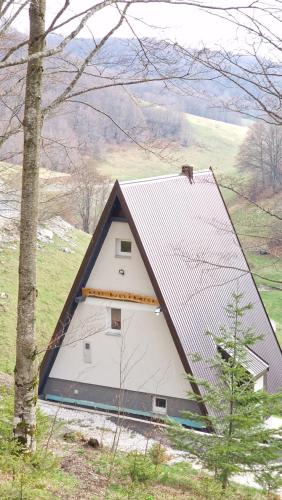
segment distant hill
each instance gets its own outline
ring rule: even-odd
[[[84,156],[98,159],[103,158],[114,149],[118,149],[136,144],[155,145],[165,153],[170,142],[173,149],[187,157],[190,153],[199,164],[202,156],[195,152],[206,148],[206,144],[201,145],[202,139],[198,137],[195,122],[187,120],[187,114],[212,119],[226,123],[241,124],[242,117],[222,108],[222,98],[238,96],[238,89],[222,79],[213,78],[207,69],[198,81],[193,76],[166,82],[160,82],[104,87],[115,82],[136,80],[146,73],[147,77],[161,78],[151,62],[147,71],[137,41],[133,39],[110,38],[80,80],[76,89],[82,91],[90,87],[96,89],[90,92],[83,93],[58,107],[44,122],[42,160],[44,166],[52,170],[67,171]],[[45,60],[43,107],[51,103],[63,90],[74,75],[74,68],[81,63],[83,57],[88,53],[92,39],[74,39],[67,47],[62,57],[56,57]],[[164,65],[164,74],[170,76],[188,73],[186,61],[172,44],[148,39],[145,42],[153,60],[161,60],[160,71]],[[22,135],[21,131],[14,135],[2,146],[0,159],[11,157],[13,163],[21,163]],[[0,135],[5,133],[5,123],[9,121],[10,99],[0,105],[3,126]],[[49,46],[56,46],[61,40],[60,36],[51,35],[48,39]],[[215,138],[215,148],[211,142],[209,148],[211,158],[206,157],[208,163],[215,163],[212,150],[219,147]],[[18,87],[19,117],[22,113],[21,103],[23,98],[23,89]],[[211,129],[207,134],[211,136],[213,132],[212,122],[208,122]],[[15,151],[20,152],[14,157]]]
[[[244,139],[247,131],[246,127],[236,125],[187,114],[182,112],[182,117],[188,122],[191,135],[190,144],[185,147],[175,143],[170,144],[164,151],[160,150],[155,150],[155,154],[151,154],[134,145],[119,146],[111,149],[102,156],[99,163],[101,173],[109,176],[114,179],[127,180],[171,173],[179,172],[182,164],[188,163],[194,166],[198,170],[208,169],[211,165],[217,174],[232,175],[236,172],[236,159],[240,145]],[[158,158],[159,153],[164,159]]]
[[[232,86],[226,78],[217,76],[211,71],[199,65],[195,70],[195,74],[191,73],[191,79],[179,80],[175,81],[171,87],[168,81],[166,85],[156,82],[152,82],[130,87],[130,91],[141,98],[154,103],[163,105],[176,111],[180,111],[221,121],[238,124],[242,124],[242,116],[223,108],[223,99],[240,97],[242,93],[238,87]],[[119,74],[120,69],[127,67],[130,77],[135,73],[138,79],[138,59],[142,60],[139,43],[135,38],[130,39],[111,37],[99,53],[97,65],[105,68],[105,75],[114,73]],[[174,61],[179,74],[188,73],[187,62],[178,50],[170,44],[147,39],[143,41],[144,46],[148,51],[149,57],[152,62],[157,61],[156,66],[161,67],[159,63],[161,59]],[[78,58],[84,58],[93,46],[93,40],[86,38],[76,38],[68,44],[66,52],[67,56],[74,56]],[[63,37],[53,34],[48,37],[48,43],[53,47],[60,43]],[[152,63],[148,70],[147,77],[160,77],[159,73],[155,71]]]

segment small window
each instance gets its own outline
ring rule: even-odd
[[[156,407],[161,408],[166,408],[166,399],[160,398],[156,398]]]
[[[155,397],[154,396],[153,403],[153,412],[155,413],[166,414],[167,412],[167,401],[165,398]]]
[[[116,255],[119,256],[131,257],[132,247],[132,242],[129,240],[118,239],[117,241],[116,239]]]
[[[113,308],[111,310],[111,329],[114,330],[120,331],[121,329],[121,309],[117,309]]]
[[[83,358],[85,363],[91,363],[91,346],[89,342],[84,342],[83,345]]]

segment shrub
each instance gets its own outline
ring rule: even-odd
[[[152,480],[156,477],[156,470],[149,457],[146,456],[139,452],[134,451],[128,454],[124,470],[125,474],[130,476],[131,481],[135,483],[140,482],[146,482]]]
[[[269,464],[260,471],[256,473],[256,479],[259,484],[265,489],[269,498],[277,498],[279,497],[272,493],[276,492],[282,485],[282,478],[281,476],[282,468],[281,464],[280,466]]]
[[[85,442],[87,441],[84,436],[81,432],[77,431],[67,430],[63,435],[63,439],[68,442]]]
[[[161,445],[161,443],[155,443],[150,449],[148,454],[153,464],[157,466],[166,463],[169,459],[169,457],[167,453],[166,448]]]
[[[13,406],[13,396],[11,390],[0,387],[0,475],[1,479],[0,484],[0,499],[13,499],[22,498],[26,500],[57,498],[56,493],[64,486],[66,490],[74,488],[75,482],[73,478],[63,473],[60,469],[58,459],[51,454],[45,447],[47,441],[50,428],[50,420],[39,411],[37,417],[37,427],[36,431],[37,445],[37,449],[35,453],[31,455],[21,453],[21,448],[18,442],[13,439],[12,432]]]

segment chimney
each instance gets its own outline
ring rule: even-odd
[[[183,165],[182,168],[182,175],[186,175],[188,178],[191,185],[193,182],[193,166],[185,165]]]

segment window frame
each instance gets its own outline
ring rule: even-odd
[[[108,335],[119,336],[121,335],[122,329],[122,312],[121,308],[114,307],[110,307],[109,310],[109,323],[110,321],[109,329],[107,332]],[[114,310],[120,311],[120,328],[113,328],[112,323],[113,325],[112,312]]]
[[[167,412],[168,402],[167,398],[159,396],[153,396],[153,402],[152,406],[153,412],[154,413],[162,415],[167,415]],[[164,407],[160,406],[158,406],[157,401],[158,400],[160,400],[165,402],[165,406]]]
[[[131,258],[132,254],[132,240],[124,238],[120,238],[116,239],[116,257],[118,257]],[[130,243],[130,252],[126,252],[122,251],[121,246],[122,246],[122,242]]]
[[[92,359],[91,344],[89,341],[85,341],[84,343],[83,341],[83,359],[84,363],[89,364],[93,363],[92,362]]]

